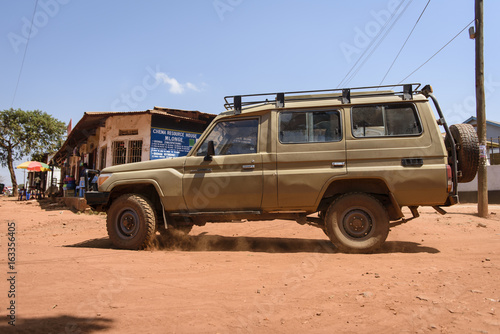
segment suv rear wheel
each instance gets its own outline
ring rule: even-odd
[[[327,230],[327,234],[332,242],[340,251],[350,253],[368,253],[373,251],[380,247],[386,239],[389,231],[389,221],[388,212],[381,202],[372,196],[364,193],[349,193],[340,197],[333,202],[328,209],[325,219],[325,225]]]
[[[110,239],[115,246],[120,248],[137,250],[147,248],[152,242],[155,237],[156,216],[151,202],[144,196],[136,194],[125,194],[116,199],[112,204],[108,212],[107,221],[107,229]]]

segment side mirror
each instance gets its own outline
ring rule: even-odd
[[[212,161],[212,156],[215,155],[214,143],[211,139],[207,144],[207,152],[205,158],[204,156],[204,161]]]

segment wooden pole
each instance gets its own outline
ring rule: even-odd
[[[478,215],[481,217],[488,217],[488,197],[487,174],[487,166],[486,168],[487,157],[486,140],[487,142],[486,131],[485,98],[484,81],[484,61],[483,48],[484,44],[483,35],[483,0],[475,0],[475,23],[476,27],[475,38],[476,64],[476,103],[477,125],[477,129],[480,148],[480,161],[478,171]]]

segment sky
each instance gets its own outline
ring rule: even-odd
[[[474,19],[474,0],[431,0],[404,48],[401,48],[429,0],[361,0],[345,1],[323,0],[154,0],[149,1],[37,0],[22,0],[16,1],[0,0],[0,109],[42,110],[67,123],[72,119],[73,127],[86,111],[126,111],[151,109],[155,106],[191,110],[217,114],[223,111],[224,96],[241,94],[367,86],[384,84],[419,82],[432,85],[449,124],[460,123],[475,114],[475,56],[474,41],[469,38],[468,28],[426,64],[406,79]],[[498,61],[500,21],[500,1],[487,0],[484,4],[486,111],[488,120],[500,121],[500,65]],[[0,168],[0,177],[6,185],[11,183],[8,169]],[[351,71],[356,76],[343,80],[356,63],[362,66]],[[23,181],[23,171],[17,171],[18,183]],[[389,68],[400,50],[400,54],[389,72]],[[33,16],[33,30],[28,33]]]

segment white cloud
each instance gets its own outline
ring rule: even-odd
[[[193,84],[189,82],[185,83],[187,84],[182,84],[177,81],[177,79],[169,77],[166,73],[162,72],[157,72],[155,75],[156,79],[164,83],[165,84],[169,85],[169,92],[173,94],[183,94],[185,91],[187,89],[195,91],[199,91],[199,89]]]
[[[187,88],[198,92],[201,90],[193,84],[189,82],[187,82],[186,85]]]

